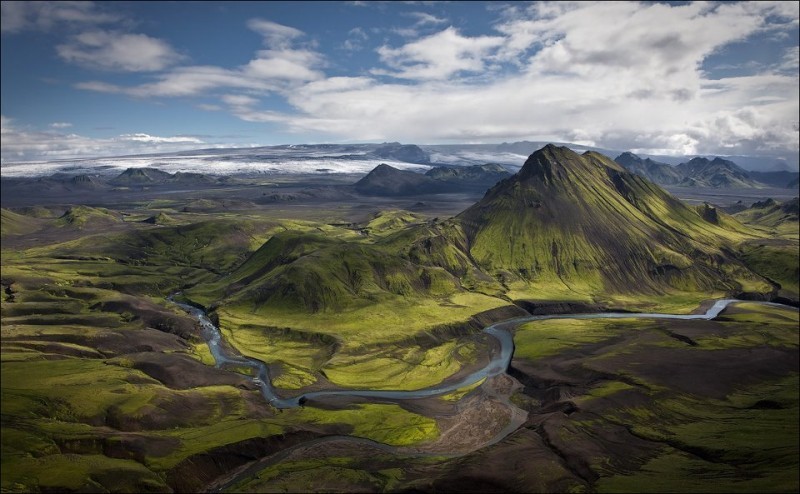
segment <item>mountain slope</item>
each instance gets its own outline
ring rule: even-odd
[[[380,164],[354,185],[357,192],[366,195],[378,195],[391,196],[410,195],[436,191],[440,186],[431,178],[415,172],[404,170],[400,170],[385,164]]]
[[[681,184],[688,186],[760,188],[764,185],[752,179],[746,171],[731,161],[717,157],[711,160],[699,156],[687,162],[679,164],[676,168],[685,177]]]
[[[128,168],[110,182],[116,185],[146,185],[164,182],[172,178],[172,175],[166,172],[153,168]]]
[[[561,285],[570,290],[594,292],[659,291],[669,287],[692,290],[708,290],[714,287],[733,289],[737,283],[723,271],[732,270],[746,278],[751,278],[735,260],[726,259],[720,248],[747,237],[745,233],[730,231],[702,218],[699,214],[647,180],[627,172],[620,165],[593,151],[579,155],[565,147],[548,145],[531,156],[517,175],[496,185],[477,203],[455,218],[463,225],[472,258],[485,270],[536,284]]]
[[[753,171],[749,171],[748,173],[751,178],[759,182],[772,187],[787,188],[797,187],[798,179],[800,173],[787,171],[773,171],[769,172]]]
[[[734,217],[741,222],[758,227],[766,228],[783,235],[797,238],[800,218],[798,214],[800,208],[799,203],[800,199],[796,197],[794,199],[782,203],[778,203],[772,199],[754,203],[751,207],[735,214]]]
[[[483,165],[477,165],[457,167],[453,166],[441,166],[435,167],[425,173],[425,175],[434,179],[442,181],[458,182],[466,184],[487,185],[493,185],[502,179],[507,178],[512,175],[506,169],[497,164],[485,164]]]
[[[627,170],[643,177],[657,184],[664,185],[674,185],[680,183],[683,178],[682,174],[672,166],[668,164],[655,161],[649,158],[643,159],[632,153],[626,152],[621,154],[614,159],[615,162],[621,165]]]
[[[547,146],[531,155],[519,173],[494,185],[481,200],[454,218],[441,221],[420,219],[401,212],[377,217],[358,231],[315,229],[300,233],[288,231],[276,234],[245,262],[217,282],[189,291],[189,296],[203,304],[224,306],[222,311],[243,311],[276,321],[295,324],[311,313],[320,324],[355,327],[360,318],[391,314],[395,319],[416,318],[415,327],[430,325],[522,299],[583,300],[655,300],[655,295],[690,294],[696,299],[711,294],[770,291],[773,285],[746,268],[736,257],[735,247],[743,241],[756,238],[756,233],[712,207],[691,208],[642,177],[626,172],[620,165],[594,151],[579,155],[566,148]],[[369,226],[386,223],[390,228],[378,231]],[[390,177],[404,176],[386,167]]]

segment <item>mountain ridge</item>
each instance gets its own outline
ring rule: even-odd
[[[664,294],[676,292],[714,292],[771,291],[770,283],[746,268],[731,252],[738,242],[755,237],[755,233],[732,218],[712,208],[700,210],[688,206],[647,180],[631,173],[612,160],[592,150],[580,155],[565,147],[548,145],[532,154],[517,174],[500,181],[486,192],[483,198],[453,218],[437,221],[404,220],[385,231],[353,241],[334,240],[315,234],[278,233],[238,269],[202,294],[208,300],[250,305],[256,311],[307,310],[313,312],[335,312],[398,300],[421,300],[464,293],[489,295],[507,301],[536,298],[593,300],[611,294]],[[397,175],[388,165],[376,172]]]

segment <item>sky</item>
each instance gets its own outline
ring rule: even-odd
[[[1,155],[4,162],[149,153],[204,148],[309,143],[399,142],[421,144],[494,143],[527,140],[565,142],[650,154],[775,156],[797,163],[800,135],[798,83],[798,2],[530,2],[24,2],[2,1]]]

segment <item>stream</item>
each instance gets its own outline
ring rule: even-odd
[[[180,307],[198,320],[202,328],[202,336],[206,341],[218,367],[230,365],[252,369],[254,376],[248,376],[259,388],[265,400],[273,407],[283,409],[301,406],[306,400],[323,398],[329,396],[354,396],[379,399],[400,400],[413,400],[446,394],[484,379],[505,373],[510,365],[514,350],[512,329],[526,322],[554,319],[653,319],[708,320],[716,318],[730,304],[742,301],[734,299],[718,300],[702,314],[624,313],[616,312],[545,315],[526,316],[502,321],[484,328],[483,332],[498,340],[500,349],[484,367],[454,382],[411,391],[371,390],[346,389],[309,392],[286,398],[277,395],[271,381],[267,364],[257,359],[243,356],[222,341],[222,336],[218,327],[212,323],[203,310],[191,305],[175,301],[172,295],[167,299]],[[406,451],[366,439],[348,436],[329,436],[302,443],[234,470],[229,476],[215,480],[208,488],[210,492],[220,492],[234,485],[243,479],[251,477],[267,466],[278,462],[296,450],[311,447],[332,441],[345,440],[408,456],[460,456],[464,453],[430,453]],[[496,443],[515,431],[525,420],[527,416],[515,417],[512,406],[512,416],[508,425],[481,447]],[[788,307],[781,304],[766,302],[754,302],[759,304],[781,307]]]
[[[353,396],[369,398],[395,400],[408,400],[424,398],[446,394],[475,383],[485,378],[489,378],[506,372],[510,364],[514,348],[513,337],[509,329],[526,322],[553,319],[659,319],[708,320],[716,318],[729,304],[740,301],[735,299],[717,300],[704,314],[623,313],[612,312],[526,316],[503,321],[487,327],[482,331],[496,339],[500,345],[500,351],[482,368],[454,382],[416,390],[405,391],[397,390],[364,390],[354,389],[330,390],[309,392],[286,398],[277,395],[271,381],[267,364],[257,359],[243,356],[231,348],[222,344],[222,338],[219,328],[212,323],[203,310],[188,304],[175,301],[171,295],[168,300],[180,307],[198,320],[202,328],[202,335],[206,341],[218,367],[225,365],[249,368],[253,370],[252,380],[260,389],[266,401],[272,406],[279,409],[293,408],[302,405],[307,399],[316,399],[332,396]],[[781,306],[766,302],[759,303]]]

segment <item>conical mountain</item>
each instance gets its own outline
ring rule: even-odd
[[[567,148],[549,145],[532,154],[518,174],[496,183],[479,202],[449,220],[416,222],[380,235],[369,235],[351,239],[310,231],[277,233],[235,270],[217,282],[189,292],[190,297],[203,303],[242,306],[256,313],[274,316],[306,312],[343,312],[381,306],[390,314],[394,307],[422,305],[469,293],[470,301],[492,299],[492,304],[523,299],[596,300],[691,292],[707,294],[715,292],[770,291],[772,286],[735,258],[735,246],[752,237],[751,230],[710,207],[700,210],[689,207],[646,179],[630,173],[610,159],[593,151],[579,155]],[[389,167],[378,167],[371,175],[371,179],[403,176]],[[437,310],[467,307],[447,302]]]
[[[365,195],[391,196],[410,195],[436,191],[437,183],[429,177],[422,174],[407,170],[401,170],[385,164],[379,164],[364,177],[354,184],[355,191]]]
[[[549,145],[532,154],[517,175],[501,182],[487,192],[484,198],[457,217],[463,228],[471,257],[485,272],[551,287],[557,285],[585,293],[655,290],[671,287],[686,289],[735,288],[729,273],[745,269],[726,257],[720,249],[746,236],[746,231],[731,231],[707,221],[698,213],[647,180],[626,171],[618,164],[603,155],[590,151],[580,155],[567,148]]]

